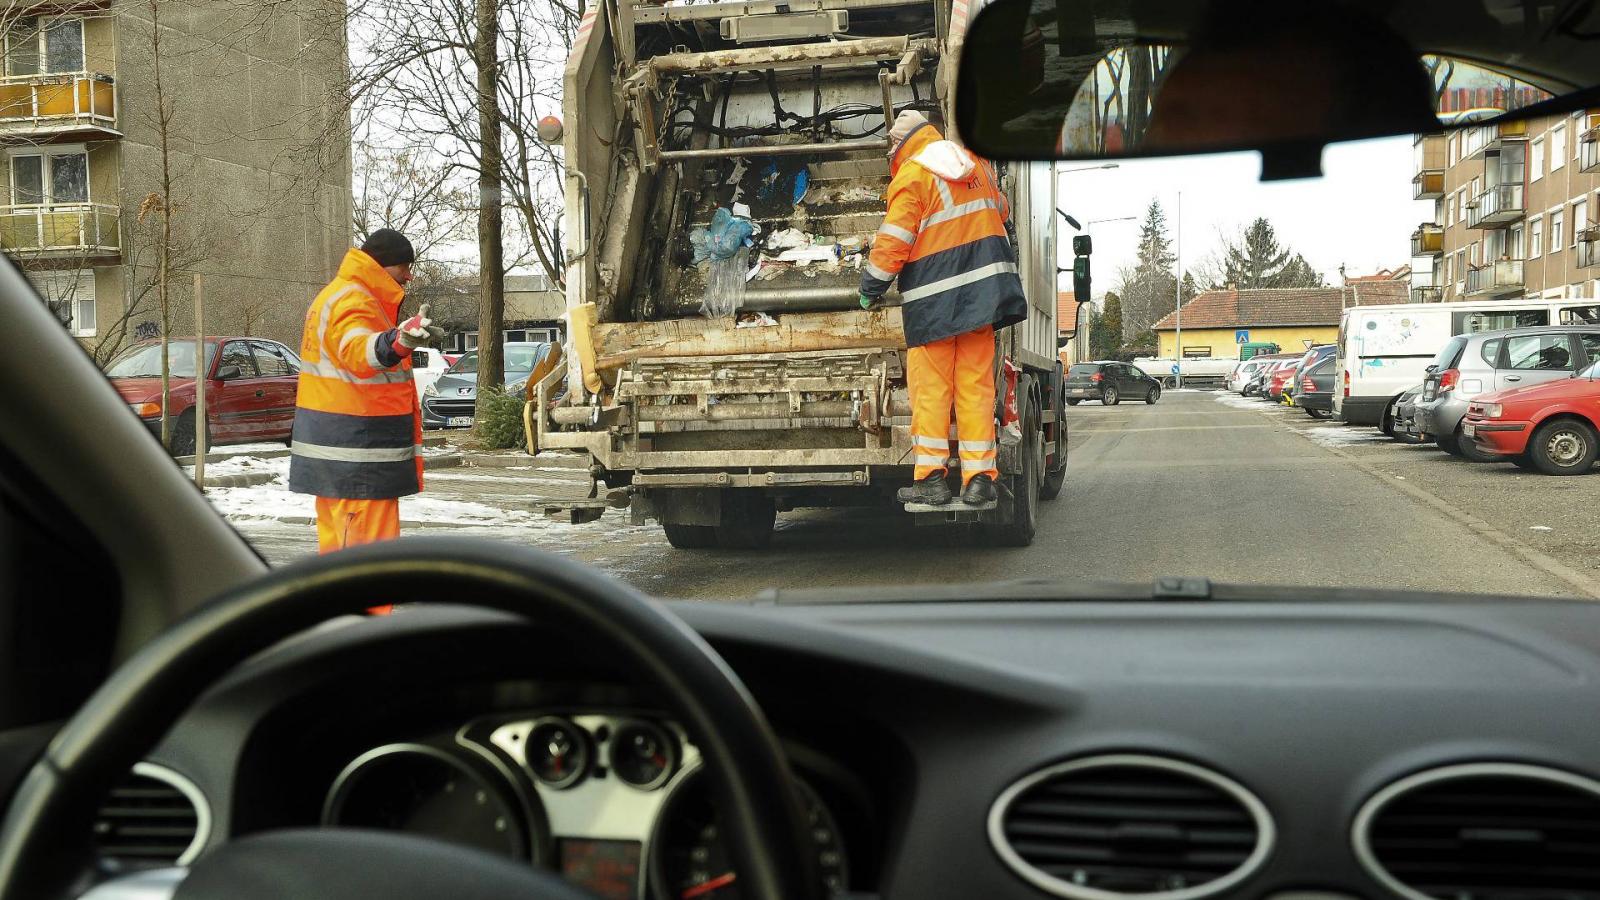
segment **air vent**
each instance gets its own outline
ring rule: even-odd
[[[1048,893],[1075,900],[1104,900],[1134,895],[1145,900],[1188,900],[1220,894],[1245,880],[1265,862],[1274,841],[1274,825],[1264,805],[1243,787],[1215,772],[1179,761],[1143,755],[1110,755],[1070,761],[1031,774],[1004,791],[990,812],[990,838],[1001,858],[1023,878]]]
[[[1356,818],[1352,835],[1357,856],[1372,875],[1397,894],[1411,900],[1470,898],[1474,900],[1532,900],[1536,898],[1600,900],[1600,782],[1557,770],[1530,765],[1487,763],[1446,767],[1419,773],[1388,786],[1366,802]]]
[[[94,824],[95,842],[99,856],[108,868],[119,870],[153,868],[188,864],[203,845],[209,831],[209,810],[203,796],[191,782],[171,770],[140,762],[129,776],[116,786],[100,809]]]

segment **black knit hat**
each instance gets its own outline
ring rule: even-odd
[[[414,249],[408,239],[398,231],[388,228],[382,228],[372,233],[360,248],[384,267],[409,264],[415,261]]]

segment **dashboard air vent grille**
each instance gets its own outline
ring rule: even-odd
[[[1191,898],[1221,893],[1247,877],[1264,862],[1273,839],[1273,824],[1263,805],[1242,787],[1211,770],[1159,757],[1122,755],[1098,757],[1066,763],[1032,774],[1004,793],[991,816],[990,833],[1001,856],[1024,878],[1059,897],[1098,898],[1109,894]]]
[[[1600,783],[1564,772],[1525,765],[1473,764],[1420,773],[1388,787],[1368,802],[1357,819],[1356,851],[1374,875],[1407,898],[1472,898],[1476,900],[1525,900],[1560,897],[1564,900],[1600,900]]]
[[[203,798],[192,784],[169,770],[147,764],[140,764],[114,788],[99,809],[94,825],[94,838],[99,857],[109,868],[122,870],[163,867],[187,862],[203,843],[209,817]]]

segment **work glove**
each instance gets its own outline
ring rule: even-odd
[[[441,327],[433,325],[428,315],[430,304],[423,303],[417,314],[398,325],[398,341],[408,352],[419,348],[437,346],[445,337],[445,331]]]

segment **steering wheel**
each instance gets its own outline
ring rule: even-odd
[[[198,608],[136,652],[68,721],[19,785],[0,827],[0,900],[30,900],[77,895],[92,859],[91,830],[97,809],[114,784],[159,741],[207,688],[246,658],[332,617],[358,613],[388,598],[430,592],[522,616],[592,642],[642,681],[656,687],[699,745],[722,816],[742,895],[760,900],[821,900],[821,876],[792,776],[774,732],[740,679],[704,640],[662,605],[617,581],[562,558],[526,548],[458,538],[416,538],[356,548],[286,567]],[[363,896],[465,900],[517,897],[557,900],[588,897],[553,874],[471,850],[394,833],[306,829],[268,833],[225,843],[202,856],[168,895],[196,900],[267,897],[326,900]]]

